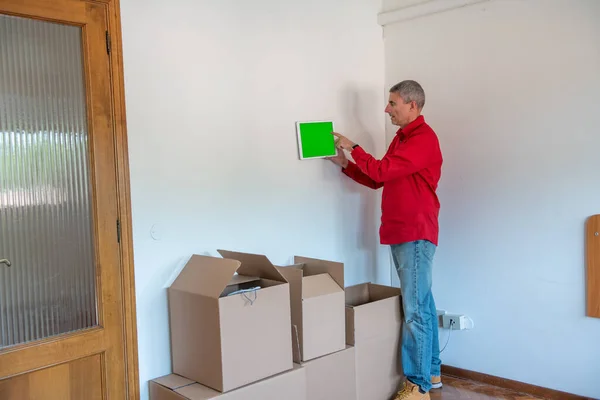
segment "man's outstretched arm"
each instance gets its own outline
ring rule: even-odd
[[[328,159],[337,165],[341,167],[344,174],[352,179],[356,182],[365,186],[373,189],[377,189],[383,186],[383,183],[377,182],[370,178],[363,172],[353,163],[348,160],[345,155],[344,151],[339,149],[336,156],[330,157]]]
[[[357,165],[352,162],[348,161],[348,163],[346,167],[342,169],[343,173],[352,179],[356,182],[372,189],[378,189],[383,186],[383,182],[378,182],[372,179],[358,168]]]
[[[374,181],[383,183],[410,175],[428,166],[435,157],[436,139],[434,135],[419,135],[412,137],[392,151],[388,151],[384,157],[380,160],[376,159],[359,146],[342,135],[338,133],[333,133],[338,139],[337,144],[338,148],[351,150],[351,154],[358,169]]]

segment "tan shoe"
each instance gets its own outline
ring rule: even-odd
[[[403,388],[398,392],[394,400],[430,400],[430,397],[429,393],[421,393],[418,386],[407,380],[404,384]]]
[[[431,379],[432,388],[434,389],[438,389],[443,387],[442,383],[441,376],[432,376]]]

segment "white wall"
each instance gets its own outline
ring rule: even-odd
[[[285,264],[296,254],[337,260],[346,263],[346,285],[369,280],[389,282],[388,250],[378,245],[379,208],[377,195],[350,182],[328,161],[298,161],[294,121],[309,119],[333,119],[338,129],[381,157],[384,151],[383,29],[376,23],[380,0],[317,0],[286,2],[271,0],[218,0],[140,1],[122,0],[122,14],[128,130],[130,150],[140,367],[142,399],[147,398],[147,380],[171,372],[166,288],[192,253],[217,255],[216,248],[265,253],[276,263]],[[149,232],[157,224],[160,240],[153,240]]]
[[[411,7],[432,1],[430,0],[382,0],[382,12],[387,12],[397,10],[397,9]],[[449,0],[444,0],[447,1]]]
[[[466,314],[476,322],[474,330],[453,332],[442,359],[447,364],[600,399],[600,320],[585,318],[584,222],[587,216],[600,212],[600,23],[600,2],[593,0],[562,1],[556,0],[502,0],[480,4],[385,26],[386,87],[402,79],[414,78],[423,84],[429,99],[423,114],[439,135],[445,160],[439,194],[441,199],[441,235],[434,275],[434,290],[438,308]],[[443,331],[440,340],[444,346],[448,333]],[[394,132],[388,129],[388,141]]]

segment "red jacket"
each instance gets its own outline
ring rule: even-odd
[[[381,244],[398,244],[418,240],[428,240],[437,246],[439,231],[438,218],[440,205],[436,192],[441,173],[441,169],[443,160],[437,136],[430,126],[426,123],[423,116],[419,116],[417,119],[398,131],[382,160],[377,160],[358,146],[351,153],[354,163],[349,161],[344,173],[357,182],[373,189],[383,187],[381,215],[380,240]]]

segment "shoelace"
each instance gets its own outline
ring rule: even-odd
[[[404,386],[401,391],[399,391],[397,395],[396,400],[399,400],[407,398],[409,395],[410,397],[411,391],[407,386]]]

